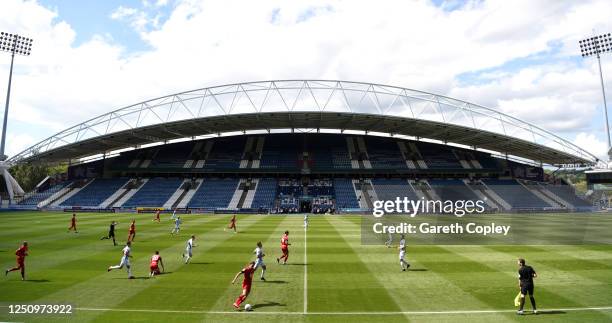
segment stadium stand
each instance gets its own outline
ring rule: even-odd
[[[354,187],[350,178],[337,178],[332,182],[334,183],[336,202],[336,207],[339,208],[355,209],[359,208],[359,203],[357,199]]]
[[[538,209],[549,208],[552,206],[540,199],[513,179],[506,179],[502,180],[498,179],[485,179],[483,182],[505,200],[514,209]]]
[[[193,148],[194,144],[191,142],[184,143],[180,143],[164,146],[162,146],[157,154],[149,166],[149,168],[179,168],[183,167]]]
[[[490,210],[508,211],[528,209],[562,209],[589,208],[593,204],[578,197],[570,186],[546,184],[538,176],[543,173],[541,168],[495,158],[487,153],[425,142],[386,137],[333,134],[294,133],[220,137],[161,145],[125,152],[93,167],[86,164],[72,174],[90,174],[89,169],[105,167],[105,178],[74,178],[27,195],[19,204],[34,207],[107,207],[120,208],[153,207],[201,209],[206,211],[227,210],[290,212],[323,212],[347,209],[370,209],[376,199],[389,200],[400,198],[436,200],[485,200]]]
[[[441,200],[449,200],[453,201],[462,200],[471,200],[475,201],[478,200],[478,196],[461,180],[455,179],[442,180],[438,179],[430,179],[428,181],[431,187],[436,193]]]
[[[397,142],[388,138],[378,137],[365,137],[368,152],[369,160],[373,168],[382,169],[405,169],[407,166],[404,158],[401,154]]]
[[[307,136],[307,149],[311,156],[310,160],[313,161],[309,168],[320,169],[350,169],[351,165],[350,158],[344,138],[337,136],[324,134],[319,136]]]
[[[127,178],[104,179],[100,178],[94,180],[76,194],[62,202],[59,206],[74,206],[93,207],[97,207],[110,196],[127,182]]]
[[[331,211],[334,207],[334,193],[333,182],[329,179],[314,179],[307,185],[308,194],[312,199],[311,209],[313,213],[323,213]]]
[[[545,188],[569,203],[576,208],[589,208],[593,206],[593,204],[577,196],[573,188],[568,185],[551,185],[553,184],[548,185],[544,184]]]
[[[205,160],[204,168],[209,169],[235,169],[239,168],[242,155],[246,141],[246,137],[242,137],[227,137],[215,138],[212,149]]]
[[[55,184],[46,189],[39,192],[33,192],[27,197],[18,203],[19,205],[30,206],[35,206],[44,200],[49,198],[54,194],[66,187],[72,183],[71,181],[67,181]]]
[[[159,177],[157,178],[152,178],[146,183],[128,200],[121,206],[126,207],[159,207],[163,205],[177,189],[182,182],[182,179],[174,178],[163,178]]]
[[[188,205],[189,208],[197,208],[207,210],[213,210],[219,208],[227,208],[239,182],[239,179],[235,178],[206,178],[203,182],[193,196]]]
[[[303,194],[304,187],[295,179],[280,179],[278,183],[278,197],[280,201],[280,207],[286,209],[295,209],[299,207],[299,199]]]
[[[254,198],[251,204],[251,208],[256,208],[269,209],[274,207],[274,202],[276,198],[277,190],[277,180],[274,178],[263,178],[259,179]]]
[[[283,169],[296,169],[302,166],[299,162],[300,154],[302,151],[303,141],[298,141],[301,137],[293,136],[272,135],[267,137],[263,149],[260,167],[266,169],[274,168]]]
[[[399,179],[395,178],[393,179],[372,179],[372,183],[379,199],[386,200],[394,200],[398,197],[406,197],[411,200],[419,200],[415,192],[405,179]]]
[[[418,141],[417,146],[420,152],[424,158],[428,168],[437,169],[458,169],[463,168],[459,162],[457,158],[453,153],[450,148],[442,146],[429,143],[419,142]]]

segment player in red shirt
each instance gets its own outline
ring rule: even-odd
[[[159,265],[161,265],[162,271],[166,271],[165,270],[161,256],[159,255],[159,251],[156,251],[154,255],[151,257],[150,264],[150,277],[152,277],[160,274]]]
[[[281,258],[282,259],[284,265],[287,262],[289,253],[288,246],[290,245],[288,235],[289,235],[289,231],[285,231],[284,235],[281,238],[281,246],[282,256],[279,258],[277,258],[277,263],[280,263]]]
[[[155,213],[155,215],[153,221],[157,221],[159,224],[160,220],[160,214],[161,210],[157,210]]]
[[[69,233],[72,230],[74,230],[75,233],[78,233],[76,226],[76,214],[74,213],[73,212],[71,220],[71,224],[68,230]]]
[[[228,224],[228,229],[233,229],[235,234],[236,232],[237,234],[236,227],[236,215],[234,214],[230,221],[229,226]]]
[[[231,281],[233,285],[237,279],[241,274],[244,275],[242,286],[242,292],[240,296],[236,300],[233,305],[236,309],[240,309],[240,304],[247,298],[250,292],[252,284],[252,280],[255,270],[255,262],[251,261],[248,265],[235,275],[234,279]]]
[[[128,236],[127,241],[130,242],[134,241],[135,235],[136,234],[135,229],[135,220],[133,220],[129,228],[129,232]]]
[[[29,254],[27,253],[28,249],[28,245],[27,241],[24,241],[21,247],[16,250],[15,255],[17,256],[16,260],[17,262],[17,266],[10,269],[5,270],[5,275],[8,275],[8,273],[13,271],[20,270],[22,279],[23,282],[25,279],[25,257]]]

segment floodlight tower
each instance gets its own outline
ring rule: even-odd
[[[15,54],[19,55],[28,56],[30,55],[33,40],[19,35],[5,32],[0,32],[0,51],[3,51],[11,53],[11,60],[4,115],[1,141],[0,144],[0,175],[4,177],[6,187],[9,197],[9,202],[13,201],[15,195],[24,194],[23,190],[15,179],[11,175],[8,171],[10,165],[4,161],[8,158],[5,153],[6,136],[11,87],[13,67]]]
[[[608,52],[612,52],[612,41],[611,32],[606,34],[597,35],[579,41],[582,57],[587,57],[596,56],[598,63],[600,75],[600,80],[603,99],[604,107],[605,121],[607,137],[608,159],[609,164],[612,160],[612,149],[608,116],[606,97],[602,71],[600,54]]]
[[[33,40],[19,35],[5,32],[0,32],[0,51],[11,52],[11,60],[8,85],[7,90],[5,109],[0,147],[0,161],[3,161],[7,159],[5,152],[5,147],[7,124],[12,78],[13,66],[15,54],[29,56],[31,52],[31,48]]]

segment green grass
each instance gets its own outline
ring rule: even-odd
[[[600,245],[534,246],[489,245],[451,246],[409,244],[407,256],[412,265],[410,272],[400,272],[397,260],[397,251],[380,246],[361,245],[360,220],[358,216],[312,216],[306,239],[301,216],[238,216],[239,235],[224,231],[230,216],[186,215],[180,235],[170,236],[172,225],[168,215],[163,216],[160,224],[153,222],[151,214],[78,214],[79,234],[67,233],[70,213],[13,212],[0,214],[0,263],[3,269],[14,265],[14,251],[22,240],[30,242],[30,255],[26,260],[28,281],[22,282],[16,271],[0,279],[0,321],[154,322],[210,321],[373,322],[495,322],[526,321],[551,322],[612,322],[612,309],[583,310],[588,307],[612,307],[612,246]],[[267,255],[267,283],[256,280],[247,302],[256,306],[253,313],[235,312],[231,304],[240,292],[240,284],[230,285],[231,278],[251,259],[256,241],[262,241]],[[548,309],[566,309],[547,314],[518,317],[514,314],[513,299],[517,292],[515,260],[520,256],[527,259],[540,275],[536,282],[537,305],[544,313]],[[126,270],[107,273],[106,268],[119,262],[129,220],[137,218],[137,235],[133,247],[133,271],[138,279],[128,280]],[[73,304],[77,309],[73,315],[8,315],[7,304]],[[159,249],[165,262],[167,274],[148,280],[148,258]],[[284,230],[289,230],[291,243],[289,266],[277,265],[275,259],[279,254],[279,239]],[[179,257],[190,234],[198,236],[192,264],[184,265]],[[109,240],[100,240],[112,219],[121,222],[117,228],[118,246],[114,247]],[[601,226],[612,228],[612,217],[590,215]]]

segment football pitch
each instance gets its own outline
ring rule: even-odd
[[[510,322],[520,321],[563,322],[612,322],[612,245],[529,246],[497,245],[446,246],[442,245],[411,245],[408,239],[407,260],[412,264],[408,272],[401,272],[396,248],[361,245],[361,219],[357,216],[311,216],[308,231],[304,230],[302,216],[238,215],[238,234],[225,231],[230,215],[180,215],[184,222],[178,235],[169,234],[173,227],[169,214],[162,214],[161,223],[152,222],[153,214],[78,214],[77,233],[68,233],[70,213],[0,212],[0,262],[2,269],[13,267],[15,263],[14,251],[24,239],[29,242],[29,255],[26,259],[26,281],[22,283],[18,271],[0,278],[0,321],[159,322],[280,321],[303,322]],[[233,276],[252,259],[257,240],[264,244],[267,282],[259,281],[260,269],[255,273],[252,292],[245,302],[253,305],[253,312],[235,311],[231,304],[241,292],[240,281],[231,285]],[[541,315],[531,315],[529,300],[525,307],[529,315],[516,316],[513,301],[518,291],[516,260],[521,256],[538,271],[535,293]],[[132,248],[132,270],[137,279],[129,280],[125,269],[107,272],[106,267],[119,263],[131,219],[136,219],[136,236]],[[8,314],[10,304],[71,304],[74,314]],[[149,259],[156,249],[160,251],[167,272],[154,278],[148,279]],[[275,258],[280,256],[280,238],[285,229],[290,231],[290,253],[287,265],[278,265]],[[197,237],[192,262],[185,265],[181,258],[187,240],[192,234]],[[116,230],[118,246],[99,238],[106,235],[111,219],[119,222]],[[612,217],[592,214],[606,227],[612,229]]]

